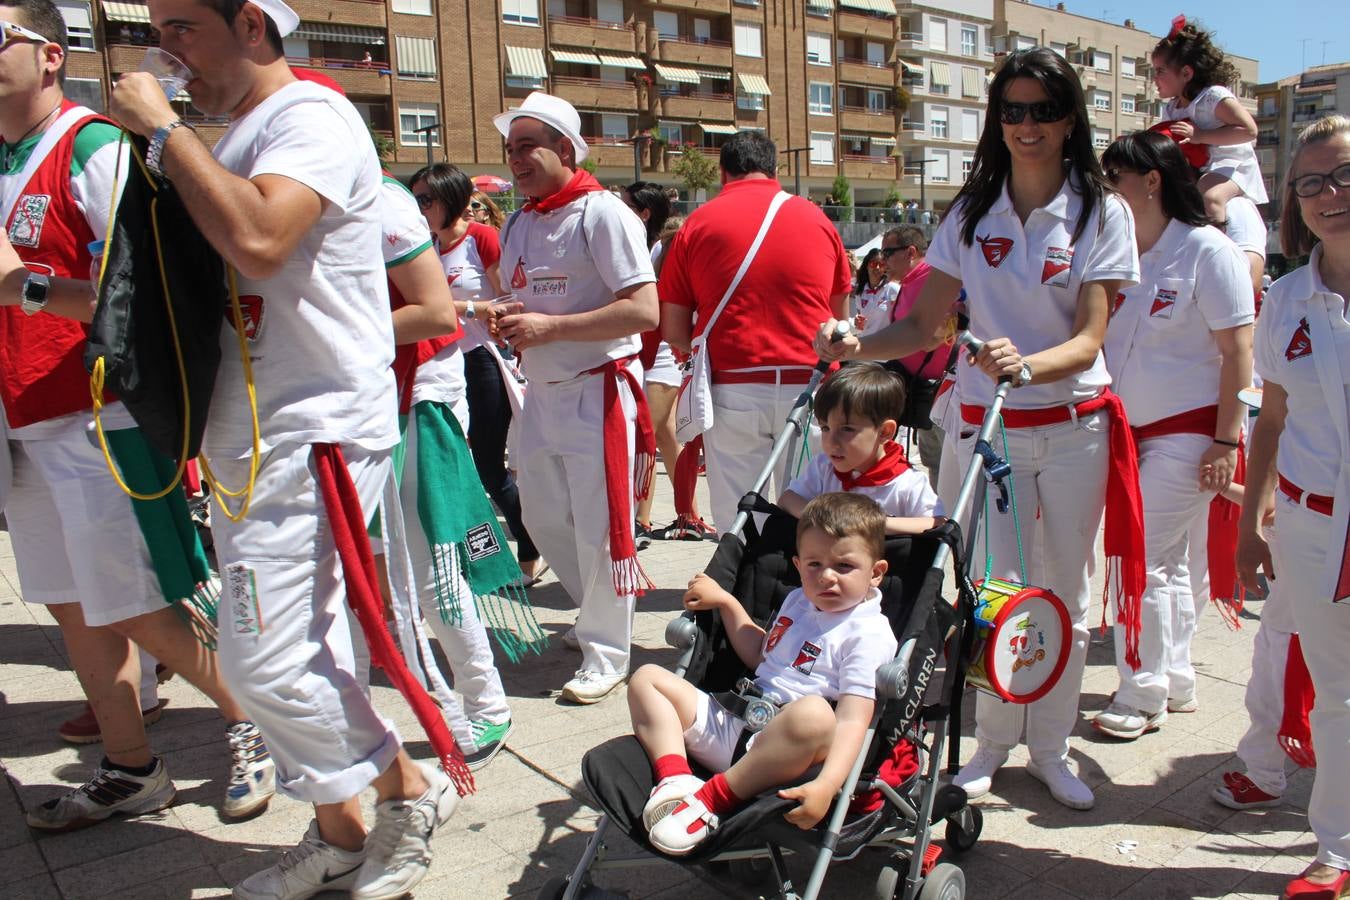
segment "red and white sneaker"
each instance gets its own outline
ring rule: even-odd
[[[715,542],[717,538],[717,531],[700,517],[690,518],[681,515],[674,522],[662,529],[653,532],[653,537],[662,540],[698,541],[706,540]]]
[[[1214,788],[1211,794],[1214,800],[1228,808],[1240,810],[1277,807],[1282,804],[1282,798],[1263,792],[1245,773],[1229,772],[1222,775],[1222,783]]]
[[[1283,894],[1283,900],[1341,900],[1350,896],[1350,871],[1337,869],[1323,864],[1316,863],[1298,878],[1288,884]],[[1323,878],[1328,873],[1337,873],[1330,882],[1311,881],[1308,876],[1320,869],[1325,871]]]
[[[667,816],[681,803],[684,798],[697,792],[704,784],[703,780],[691,774],[683,774],[667,777],[655,785],[643,810],[643,824],[649,833],[656,823]]]
[[[701,800],[692,794],[683,798],[671,813],[656,823],[649,833],[649,840],[653,847],[671,856],[683,856],[692,852],[718,828],[720,821],[718,817],[709,811]]]

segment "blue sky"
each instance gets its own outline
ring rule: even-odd
[[[1065,0],[1067,9],[1075,13],[1116,22],[1132,17],[1140,27],[1156,34],[1164,34],[1178,12],[1201,21],[1209,30],[1214,31],[1221,46],[1238,54],[1259,59],[1261,81],[1271,81],[1301,72],[1305,58],[1307,66],[1350,61],[1350,13],[1345,0],[1162,0]],[[1327,41],[1324,61],[1322,41]],[[1044,0],[1031,0],[1046,6]],[[1307,38],[1306,51],[1301,41]]]

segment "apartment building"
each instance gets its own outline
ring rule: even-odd
[[[1266,210],[1268,220],[1276,221],[1280,216],[1282,187],[1289,177],[1289,166],[1295,141],[1300,131],[1316,119],[1335,113],[1350,114],[1350,61],[1311,68],[1301,74],[1256,86],[1257,109],[1255,114],[1258,128],[1257,152],[1271,201]]]

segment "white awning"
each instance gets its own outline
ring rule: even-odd
[[[906,70],[912,73],[922,74],[924,70],[922,65],[918,65],[901,59],[896,59],[897,63],[901,66],[902,70]]]
[[[741,73],[737,73],[737,77],[743,91],[748,94],[764,96],[770,96],[771,92],[765,78],[761,75]]]
[[[147,6],[143,4],[127,2],[114,2],[114,0],[104,0],[102,7],[104,18],[111,21],[146,24],[151,22]]]
[[[700,126],[705,134],[715,134],[730,135],[738,133],[739,129],[733,125],[726,125],[701,123]]]
[[[807,8],[834,9],[836,5],[835,0],[807,0],[806,4]]]
[[[654,64],[659,79],[667,82],[697,84],[700,80],[699,74],[696,70],[689,68],[659,64]]]
[[[937,86],[950,86],[951,82],[950,67],[948,63],[935,61],[930,63],[931,71],[931,84]]]
[[[648,67],[640,58],[630,55],[617,55],[613,54],[599,53],[598,57],[601,65],[617,67],[627,69],[644,70]]]
[[[323,23],[301,22],[298,28],[287,37],[308,40],[383,46],[386,41],[384,30],[359,26]]]
[[[699,76],[704,79],[731,81],[731,72],[726,70],[698,70]]]
[[[893,0],[839,0],[839,7],[848,8],[891,16],[896,16],[896,8]]]
[[[588,65],[600,65],[600,58],[594,53],[590,52],[570,50],[552,49],[551,54],[555,62]]]
[[[547,78],[547,69],[542,50],[538,48],[506,46],[508,66],[507,71],[510,76],[526,78],[543,79]]]
[[[891,137],[871,137],[870,140],[875,145],[885,147],[894,147],[897,143],[896,139]]]
[[[962,93],[964,97],[977,98],[981,97],[981,85],[980,70],[972,67],[963,67],[962,72]]]
[[[435,44],[432,38],[420,38],[395,35],[396,69],[399,74],[434,77],[437,73]]]

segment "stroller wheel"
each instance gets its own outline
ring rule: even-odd
[[[555,877],[546,882],[536,896],[537,900],[561,900],[569,885],[571,879],[563,877]],[[577,900],[626,900],[627,894],[615,894],[592,885],[586,884],[576,894]]]
[[[951,850],[958,853],[964,853],[974,847],[982,831],[982,812],[978,807],[967,806],[948,817],[945,833],[946,842]]]
[[[941,863],[936,865],[924,880],[918,895],[918,900],[965,900],[965,877],[961,869],[949,863]]]
[[[872,894],[874,900],[893,900],[898,896],[897,892],[903,882],[903,877],[908,868],[904,867],[904,861],[892,859],[879,872]]]

